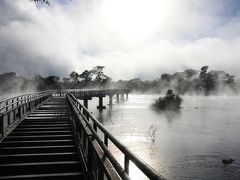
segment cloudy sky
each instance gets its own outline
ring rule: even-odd
[[[0,73],[14,71],[21,75],[32,77],[37,74],[67,76],[73,70],[79,72],[97,65],[102,65],[106,67],[105,72],[115,80],[120,79],[127,79],[138,77],[145,79],[155,78],[166,72],[171,73],[189,68],[199,69],[204,65],[209,65],[211,69],[220,69],[240,77],[240,0],[115,0],[52,0],[50,7],[46,5],[38,6],[28,0],[0,0]]]

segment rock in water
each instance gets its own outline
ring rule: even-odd
[[[180,108],[181,102],[182,102],[182,98],[180,98],[176,93],[175,95],[171,89],[169,89],[164,97],[161,97],[156,100],[154,106],[157,108],[161,110],[170,109],[176,109]]]

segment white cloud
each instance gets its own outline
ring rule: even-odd
[[[0,72],[9,71],[15,71],[24,75],[40,74],[45,75],[54,74],[64,76],[74,70],[79,72],[97,65],[106,65],[106,72],[115,79],[128,79],[138,76],[144,78],[154,78],[165,72],[170,73],[188,68],[198,69],[203,65],[208,65],[213,69],[222,69],[236,75],[240,75],[238,71],[239,66],[238,59],[240,55],[240,30],[240,20],[238,16],[224,16],[223,1],[212,0],[208,1],[187,0],[183,1],[171,0],[142,0],[116,1],[120,6],[111,5],[107,6],[108,0],[72,1],[64,5],[53,2],[51,7],[37,7],[28,1],[9,1],[5,0],[0,2],[0,47]]]

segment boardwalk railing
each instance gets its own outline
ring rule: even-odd
[[[27,94],[22,95],[7,99],[0,101],[0,141],[5,137],[9,134],[8,133],[18,125],[21,120],[35,108],[39,106],[42,102],[49,98],[53,92],[54,91],[42,91],[44,92],[39,92],[35,93]]]
[[[67,93],[68,92],[75,96],[76,97],[96,97],[110,95],[120,94],[124,93],[127,94],[129,93],[129,89],[68,89],[64,90],[58,90],[54,91],[53,96],[65,96]]]
[[[129,179],[129,167],[130,161],[134,163],[149,179],[154,180],[161,180],[166,179],[159,174],[152,168],[131,151],[131,150],[120,142],[89,112],[87,108],[82,105],[71,93],[67,93],[67,99],[70,104],[73,111],[72,120],[75,138],[79,148],[79,152],[83,152],[82,156],[86,161],[85,166],[88,172],[93,172],[94,179],[99,180],[108,179],[112,180],[121,179]],[[124,157],[124,167],[122,167],[108,148],[109,140],[123,153]],[[100,131],[103,137],[99,137],[98,131]]]

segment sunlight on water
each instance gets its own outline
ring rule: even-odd
[[[93,113],[117,138],[131,149],[135,153],[160,173],[168,179],[240,179],[240,143],[239,139],[240,135],[240,97],[193,97],[187,96],[183,97],[183,101],[182,108],[178,111],[165,111],[167,112],[154,111],[150,106],[158,96],[156,95],[130,95],[129,100],[115,105],[111,108],[108,108],[101,113],[96,110],[97,98],[91,102],[90,109]],[[130,174],[134,180],[145,179],[144,176],[140,176],[136,167],[130,165]],[[222,165],[221,160],[225,158],[231,158],[235,159],[234,163],[229,166]],[[112,152],[123,162],[123,155],[112,148]],[[109,103],[106,97],[104,104]]]

